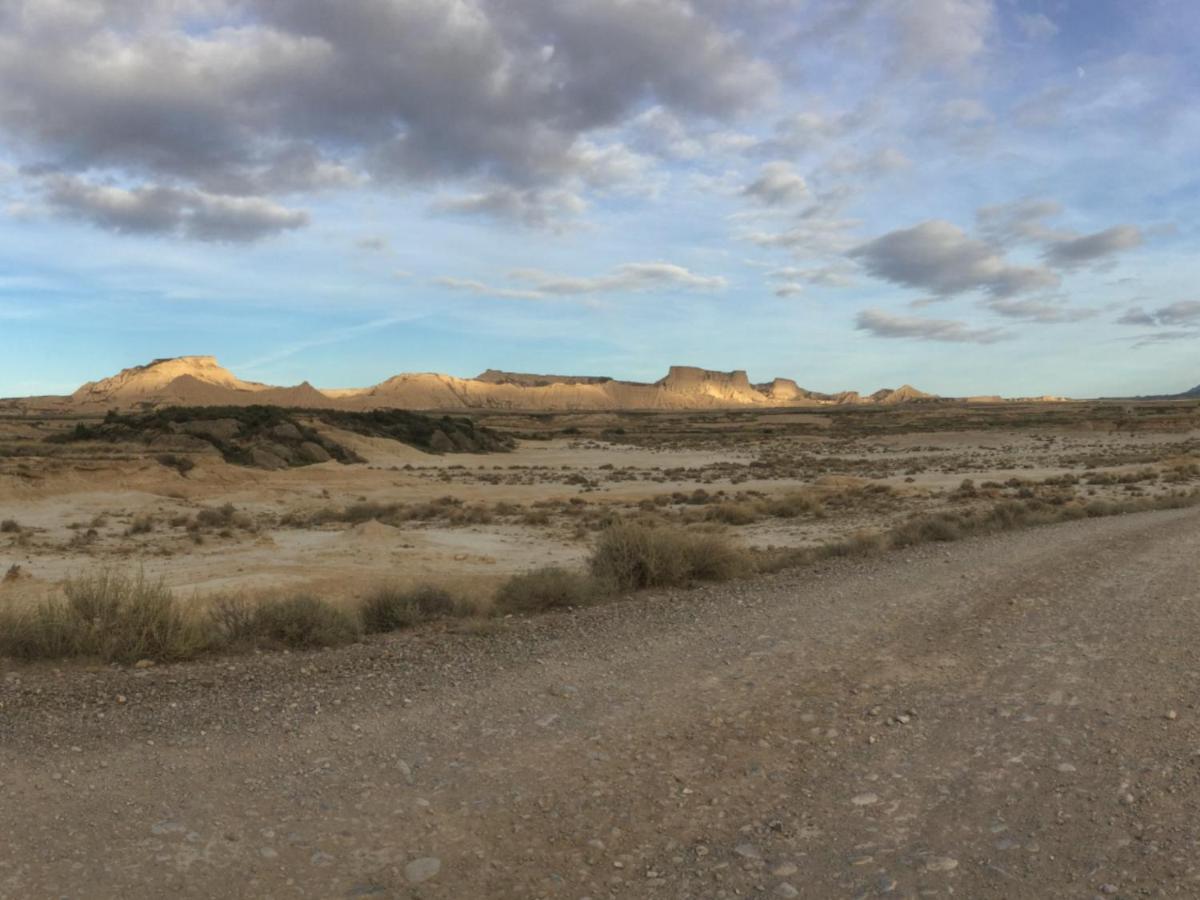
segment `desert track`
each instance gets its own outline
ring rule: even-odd
[[[1191,509],[1085,521],[687,592],[650,595],[614,605],[511,624],[495,635],[421,633],[319,654],[267,655],[145,670],[21,668],[0,673],[0,896],[7,898],[208,897],[592,897],[1115,897],[1200,896],[1200,513]]]

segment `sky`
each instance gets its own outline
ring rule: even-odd
[[[0,7],[0,397],[59,392],[157,357],[212,354],[241,377],[279,384],[366,386],[400,372],[435,371],[468,377],[489,368],[655,380],[672,364],[747,370],[754,381],[789,376],[811,390],[869,390],[908,382],[938,394],[1113,396],[1181,391],[1200,383],[1200,60],[1200,6],[1189,0],[316,0],[6,0]]]

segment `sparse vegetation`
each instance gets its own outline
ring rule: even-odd
[[[586,574],[557,567],[546,567],[513,576],[501,585],[495,597],[495,610],[499,613],[533,613],[552,609],[585,606],[598,600],[611,593],[611,587],[600,580],[590,577]]]
[[[466,608],[448,592],[435,586],[423,585],[406,590],[393,587],[381,587],[367,596],[360,607],[360,613],[364,629],[369,634],[382,633],[406,629],[431,620],[455,616]]]
[[[591,575],[603,583],[611,583],[617,590],[635,590],[644,588],[688,585],[696,581],[719,581],[735,577],[748,569],[748,554],[721,535],[713,533],[699,533],[677,528],[648,526],[636,523],[620,523],[602,531],[590,561]]]
[[[108,572],[67,582],[61,597],[53,597],[25,609],[6,608],[0,615],[0,654],[20,659],[87,657],[109,662],[131,663],[144,658],[163,660],[189,659],[202,651],[207,643],[204,629],[161,581],[152,581],[140,575],[132,578]]]
[[[299,649],[310,649],[335,646],[352,642],[358,639],[360,632],[359,622],[353,614],[315,596],[303,594],[264,602],[254,609],[250,624],[255,643]]]

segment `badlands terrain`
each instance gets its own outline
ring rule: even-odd
[[[1197,896],[1197,842],[1196,608],[1200,410],[1197,400],[998,402],[936,399],[909,389],[869,396],[819,395],[734,374],[678,369],[656,386],[490,372],[474,380],[399,375],[413,400],[401,411],[381,399],[386,383],[360,392],[244,383],[206,358],[163,361],[85,386],[72,397],[0,402],[0,618],[53,601],[68,586],[108,573],[162,584],[196,616],[308,596],[351,612],[380,590],[445,592],[455,611],[321,649],[210,647],[177,659],[0,658],[0,897],[835,897],[908,896],[1021,897]],[[700,542],[729,566],[697,566],[672,582],[645,580],[546,599],[532,571],[585,580],[603,543],[622,528]]]

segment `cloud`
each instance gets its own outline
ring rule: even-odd
[[[526,290],[494,287],[477,280],[452,277],[440,277],[433,282],[438,285],[454,291],[470,293],[479,295],[512,299],[535,300],[544,299],[546,295],[533,290]]]
[[[947,297],[979,289],[996,298],[1057,286],[1059,277],[1046,268],[1017,266],[1007,262],[994,248],[983,242],[969,237],[961,229],[948,222],[933,219],[910,228],[891,232],[852,250],[849,255],[858,261],[874,277],[903,286],[927,291],[938,297]]]
[[[1012,202],[982,207],[976,211],[977,231],[986,240],[996,245],[1005,247],[1028,242],[1045,242],[1061,240],[1073,236],[1068,233],[1052,229],[1044,223],[1046,219],[1059,216],[1063,211],[1061,205],[1055,201],[1035,198],[1025,198]]]
[[[581,0],[565,3],[494,0],[375,0],[338,5],[305,0],[153,0],[142,3],[13,1],[0,7],[0,136],[26,166],[71,175],[166,184],[212,196],[267,196],[363,183],[427,184],[466,180],[494,185],[485,197],[459,204],[532,225],[544,225],[546,198],[553,207],[574,181],[599,186],[637,174],[638,161],[628,150],[596,147],[587,135],[621,125],[649,102],[674,115],[733,120],[775,89],[776,74],[733,29],[682,0]]]
[[[357,239],[354,243],[356,248],[363,251],[375,253],[382,253],[390,251],[390,243],[387,237],[379,235],[367,235]]]
[[[1082,321],[1099,315],[1097,310],[1071,307],[1057,301],[1027,298],[1022,299],[1010,298],[990,298],[986,303],[986,307],[997,314],[1010,318],[1046,324],[1067,323]]]
[[[826,287],[844,287],[854,283],[850,273],[844,268],[833,266],[824,266],[816,268],[782,267],[767,272],[767,278],[798,286],[811,285]]]
[[[1140,246],[1143,242],[1143,235],[1138,227],[1131,225],[1117,225],[1099,232],[1051,241],[1044,254],[1044,258],[1053,265],[1063,268],[1074,268],[1107,260],[1122,251]]]
[[[1131,307],[1117,320],[1119,324],[1135,326],[1152,326],[1165,327],[1200,326],[1200,301],[1179,301],[1148,311],[1141,307]]]
[[[497,184],[481,192],[454,197],[441,198],[432,204],[431,211],[438,214],[485,217],[495,220],[514,222],[535,228],[561,230],[586,210],[587,204],[578,194],[564,189],[516,188]]]
[[[250,242],[306,225],[310,219],[306,211],[287,208],[265,198],[210,194],[203,191],[151,185],[128,188],[94,183],[70,176],[50,176],[44,183],[46,202],[51,208],[68,217],[118,232],[180,236],[205,241],[228,242]]]
[[[1018,14],[1016,18],[1018,26],[1028,39],[1034,41],[1047,40],[1054,37],[1060,30],[1058,26],[1044,14],[1038,13]]]
[[[797,173],[791,163],[784,161],[773,161],[762,166],[758,178],[743,189],[743,195],[768,206],[792,205],[803,201],[809,197],[808,185],[803,177]]]
[[[698,275],[681,266],[664,262],[643,262],[620,265],[610,274],[593,278],[564,277],[533,269],[515,270],[509,276],[533,284],[535,290],[544,295],[561,295],[630,292],[672,287],[688,290],[711,291],[722,290],[729,286],[725,277]]]
[[[508,276],[511,280],[523,283],[526,287],[497,287],[475,280],[448,277],[437,279],[435,283],[454,290],[484,295],[521,299],[534,299],[601,294],[637,293],[658,290],[674,290],[709,292],[723,290],[728,287],[728,280],[723,277],[699,275],[682,266],[665,262],[639,262],[620,265],[608,274],[594,277],[563,276],[536,269],[520,269],[510,272]]]
[[[960,71],[984,50],[988,34],[993,24],[993,6],[990,0],[892,0],[897,34],[897,47],[895,64],[901,71],[912,72],[933,69]]]
[[[916,317],[896,316],[878,309],[868,309],[860,312],[856,318],[856,328],[878,337],[897,339],[901,338],[945,342],[988,344],[1007,339],[1010,335],[1002,329],[992,328],[975,329],[960,321]]]

